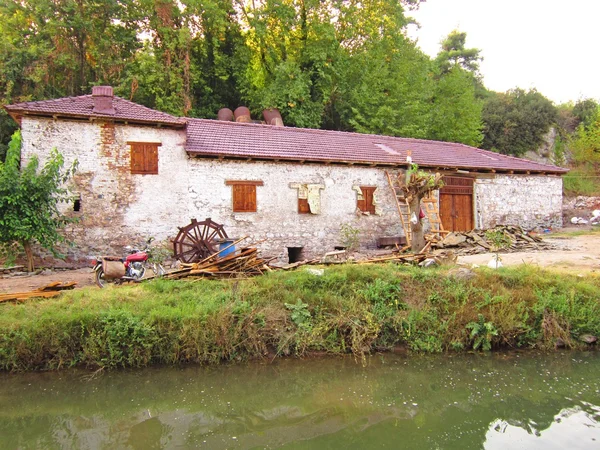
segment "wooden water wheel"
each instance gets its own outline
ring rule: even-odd
[[[190,263],[199,261],[217,252],[219,246],[217,240],[219,239],[228,238],[223,226],[211,220],[211,218],[208,218],[203,221],[199,221],[192,219],[190,224],[184,227],[179,227],[179,232],[173,242],[174,246],[174,257],[184,263]]]

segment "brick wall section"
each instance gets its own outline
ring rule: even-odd
[[[558,176],[514,175],[497,175],[493,178],[475,180],[475,187],[476,223],[478,228],[489,228],[499,224],[517,224],[526,229],[543,228],[549,227],[554,228],[562,228],[562,178]]]

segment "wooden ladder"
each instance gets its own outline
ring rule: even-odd
[[[422,203],[425,208],[425,213],[427,217],[430,224],[430,233],[434,233],[438,235],[448,233],[443,228],[439,212],[439,207],[437,199],[433,192],[430,192],[428,196],[422,199]]]
[[[411,245],[412,235],[412,231],[410,221],[410,211],[408,203],[406,199],[403,194],[401,187],[396,179],[395,183],[392,177],[386,169],[385,173],[388,180],[389,185],[393,192],[400,218],[403,229],[407,243],[407,245]]]

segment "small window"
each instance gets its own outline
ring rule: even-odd
[[[131,174],[158,174],[158,147],[162,144],[158,143],[128,142],[131,147]]]
[[[77,197],[79,198],[74,199],[73,210],[75,212],[81,212],[81,196]]]
[[[360,186],[361,194],[358,195],[357,200],[357,207],[361,212],[366,213],[375,214],[374,193],[377,187]]]
[[[304,257],[303,251],[303,247],[289,247],[287,248],[288,252],[288,258],[289,263],[293,263],[302,261]]]
[[[226,185],[232,186],[232,202],[233,212],[257,212],[256,187],[264,185],[262,181],[226,181]]]
[[[289,183],[290,188],[298,190],[298,214],[311,214],[315,215],[321,213],[321,207],[320,190],[325,189],[324,184],[317,184],[313,183],[309,184],[299,183]]]
[[[311,213],[309,204],[307,198],[298,198],[298,213],[301,214],[307,214]]]

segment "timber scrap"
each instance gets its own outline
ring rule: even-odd
[[[31,291],[15,293],[0,294],[0,302],[15,301],[22,301],[33,298],[48,298],[58,296],[64,290],[73,289],[78,283],[73,281],[64,283],[57,281]]]

